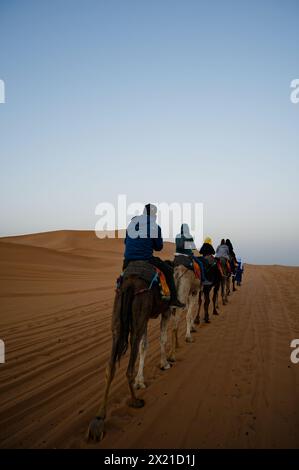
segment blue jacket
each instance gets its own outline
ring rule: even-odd
[[[143,214],[144,215],[137,216],[132,219],[127,229],[125,241],[125,252],[124,256],[126,260],[149,260],[153,255],[153,251],[161,251],[163,247],[163,241],[160,227],[156,222],[156,218],[154,217]]]

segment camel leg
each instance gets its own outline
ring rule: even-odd
[[[138,352],[139,345],[142,337],[144,333],[140,335],[138,334],[134,334],[133,335],[131,331],[131,348],[129,361],[127,371],[126,373],[129,387],[131,394],[131,399],[128,405],[134,408],[139,408],[143,407],[145,403],[143,399],[137,399],[134,386],[134,370]]]
[[[178,331],[178,325],[177,328],[175,330],[175,341],[176,349],[179,349],[180,345],[179,346]]]
[[[169,316],[165,317],[164,315],[161,316],[160,329],[160,339],[161,355],[161,359],[160,366],[161,370],[166,370],[170,368],[171,364],[167,361],[166,352],[166,348],[165,348],[167,341],[167,329],[169,321]]]
[[[135,383],[134,385],[136,389],[146,388],[146,386],[144,382],[144,373],[143,375],[145,358],[148,347],[147,328],[140,342],[139,349],[139,365],[138,372],[135,379]]]
[[[195,324],[200,324],[200,312],[202,301],[202,292],[200,289],[199,293],[198,302],[198,309],[197,314],[194,321]]]
[[[226,305],[227,301],[226,292],[226,279],[224,276],[221,281],[221,288],[222,304],[225,305]]]
[[[193,297],[191,294],[190,299],[188,299],[187,311],[186,316],[186,334],[185,338],[186,342],[191,343],[194,341],[191,335],[192,316]]]
[[[228,297],[230,293],[230,277],[228,276],[226,280],[226,303],[228,303]]]
[[[178,329],[180,318],[181,320],[182,311],[181,309],[177,309],[174,318],[173,326],[174,325],[173,335],[173,339],[175,347],[175,349],[179,349],[180,345],[179,342],[178,333]],[[185,310],[184,308],[183,313],[184,315]]]
[[[104,423],[106,416],[107,404],[110,387],[115,374],[115,370],[117,351],[117,335],[113,339],[112,350],[110,360],[106,368],[104,396],[101,405],[97,414],[95,418],[90,422],[89,427],[87,433],[87,439],[96,442],[102,440],[104,436]]]
[[[213,293],[213,314],[215,315],[219,315],[219,314],[216,307],[216,303],[218,303],[218,292],[219,286],[215,285]]]
[[[228,274],[227,278],[226,287],[226,296],[228,297],[230,294],[230,277]]]
[[[197,331],[197,329],[195,327],[195,320],[197,313],[198,309],[198,305],[199,289],[195,291],[194,292],[192,295],[192,301],[191,320],[191,333],[196,333]],[[194,301],[193,299],[194,297]]]
[[[172,333],[171,350],[168,359],[168,361],[173,362],[177,361],[176,360],[176,349],[179,347],[178,342],[178,326],[180,318],[179,310],[177,309],[176,309],[172,320],[173,324],[172,325]]]
[[[107,405],[110,387],[114,377],[115,373],[117,357],[118,357],[118,346],[121,330],[120,316],[122,305],[120,296],[116,295],[114,302],[112,317],[112,347],[109,362],[106,367],[105,380],[105,386],[104,393],[100,407],[96,416],[90,423],[87,433],[87,438],[96,442],[103,439],[104,435],[104,422],[106,417]]]
[[[198,311],[198,306],[199,302],[198,300],[199,294],[199,290],[194,293],[194,303],[192,300],[192,304],[191,321],[191,333],[197,332],[196,328],[195,327],[195,323],[196,315],[197,317],[196,311]]]
[[[215,287],[214,293],[215,292],[216,292],[215,307],[217,310],[219,307],[219,290],[220,284],[217,289],[217,291]]]
[[[190,323],[189,300],[189,296],[191,285],[190,279],[190,275],[192,276],[194,275],[190,272],[186,277],[182,276],[180,278],[176,283],[178,297],[185,305],[185,309],[176,309],[177,321],[174,322],[174,326],[175,326],[173,334],[177,349],[179,347],[178,342],[178,320],[181,316],[185,316],[187,325],[187,332],[189,329],[189,336],[190,334],[190,327],[191,327]],[[186,332],[186,337],[188,334]]]
[[[209,317],[209,313],[210,295],[210,289],[205,288],[204,291],[204,300],[205,298],[204,305],[204,312],[205,316],[204,317],[205,323],[210,323]]]
[[[220,292],[222,300],[222,305],[223,303],[223,281],[221,278],[220,285]]]

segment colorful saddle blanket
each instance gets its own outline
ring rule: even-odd
[[[148,289],[151,289],[154,285],[158,285],[160,289],[161,296],[163,300],[170,300],[170,290],[163,272],[149,262],[145,261],[131,261],[127,267],[117,280],[116,288],[118,289],[121,287],[123,280],[130,276],[134,275],[143,280],[148,284]]]
[[[230,263],[226,258],[220,257],[221,258],[217,258],[217,264],[222,276],[226,276],[230,274],[231,272],[231,267]]]
[[[196,278],[201,279],[201,272],[199,264],[195,261],[192,257],[184,255],[175,255],[173,263],[174,268],[175,267],[181,265],[193,271],[195,275]]]
[[[203,273],[203,279],[208,283],[212,283],[214,279],[214,269],[216,265],[217,267],[217,261],[214,257],[213,255],[209,255],[205,256],[201,256],[197,258],[198,262],[199,263]]]

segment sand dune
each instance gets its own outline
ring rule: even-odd
[[[159,368],[159,320],[151,321],[149,338],[150,346],[145,370],[148,388],[140,393],[147,405],[139,411],[127,407],[128,390],[124,373],[127,357],[123,359],[112,387],[105,438],[97,447],[126,447],[299,447],[299,366],[290,362],[290,341],[299,337],[299,268],[247,265],[244,286],[230,297],[229,305],[221,308],[221,314],[209,325],[198,328],[193,345],[183,343],[183,322],[181,326],[181,344],[177,362],[171,370],[162,373]],[[6,364],[0,364],[0,447],[90,447],[83,439],[88,423],[98,407],[104,382],[104,371],[110,348],[110,322],[115,280],[121,270],[123,239],[99,240],[91,231],[61,231],[27,236],[3,238],[0,242],[0,336],[6,344]],[[166,244],[164,258],[173,257],[173,245]]]

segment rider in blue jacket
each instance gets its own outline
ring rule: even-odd
[[[125,253],[124,255],[126,260],[149,260],[153,255],[153,251],[161,251],[163,248],[163,241],[160,227],[156,222],[156,217],[145,213],[144,214],[134,217],[131,221],[127,229],[125,243]]]
[[[178,300],[176,288],[174,281],[172,267],[157,257],[153,256],[153,251],[161,251],[163,247],[163,240],[160,226],[156,222],[157,207],[151,204],[147,204],[142,215],[134,217],[131,221],[127,229],[125,243],[124,263],[123,268],[125,269],[131,261],[141,260],[148,261],[162,271],[164,274],[171,293],[170,306],[182,308],[186,306]]]

